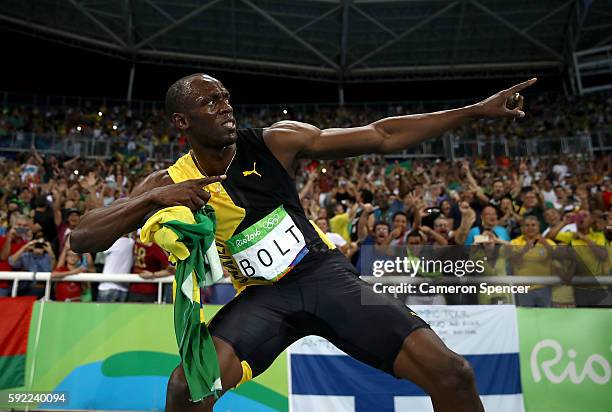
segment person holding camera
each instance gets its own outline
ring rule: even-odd
[[[13,255],[32,239],[32,221],[25,215],[15,212],[11,217],[11,224],[6,236],[0,236],[0,271],[13,271],[13,268],[9,262],[9,256]],[[9,296],[11,283],[10,281],[0,281],[0,297]]]
[[[55,264],[55,255],[49,242],[42,239],[35,239],[27,242],[15,253],[9,257],[8,262],[14,270],[18,270],[32,272],[51,272]],[[18,294],[26,296],[35,296],[39,298],[43,298],[45,291],[45,283],[36,281],[28,282],[20,282]]]

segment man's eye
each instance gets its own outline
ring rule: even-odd
[[[213,106],[215,102],[213,101],[215,100],[211,100],[206,103],[208,106]]]

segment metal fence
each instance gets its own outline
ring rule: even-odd
[[[612,150],[612,129],[595,131],[591,134],[550,138],[546,137],[538,137],[527,139],[509,138],[503,137],[491,139],[460,139],[450,134],[421,143],[401,152],[387,155],[387,159],[442,158],[450,159],[478,157],[496,157],[504,155],[510,157],[542,157],[557,156],[563,154],[593,157],[595,154]],[[87,158],[110,158],[115,152],[128,156],[139,156],[149,159],[172,161],[179,157],[186,149],[175,142],[155,146],[152,141],[141,140],[132,142],[121,136],[111,137],[105,136],[97,138],[92,136],[73,134],[65,136],[17,132],[0,137],[0,152],[11,153],[28,152],[33,145],[40,153],[57,154]]]
[[[483,284],[504,286],[511,285],[562,285],[569,284],[578,286],[595,285],[612,285],[612,276],[575,276],[568,282],[564,282],[559,276],[465,276],[461,277],[451,276],[445,276],[437,278],[432,278],[405,276],[360,276],[364,281],[373,284],[377,283],[388,285],[410,284],[415,285],[426,283],[437,285],[474,285]],[[13,280],[11,297],[17,296],[18,285],[19,281],[45,281],[45,300],[50,300],[52,282],[62,281],[75,282],[105,282],[154,283],[158,284],[158,290],[157,303],[163,303],[162,296],[162,285],[172,283],[174,278],[173,276],[154,279],[144,279],[134,274],[108,274],[94,273],[71,275],[58,279],[52,279],[50,272],[0,272],[0,280]],[[231,284],[230,278],[222,278],[218,284]]]

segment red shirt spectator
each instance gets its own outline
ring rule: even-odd
[[[26,219],[17,219],[15,223],[15,227],[10,229],[6,236],[0,236],[0,271],[11,271],[13,270],[7,258],[15,253],[24,245],[28,242],[28,236],[31,238],[30,222]],[[0,288],[10,288],[10,281],[0,281]],[[11,241],[10,246],[6,244],[7,240]],[[21,234],[17,233],[17,230],[25,232]]]
[[[82,261],[82,256],[68,249],[60,257],[57,268],[52,271],[52,278],[62,278],[69,275],[78,274],[88,271],[87,269],[81,265]],[[55,299],[58,301],[80,301],[81,299],[82,287],[80,282],[63,281],[55,283]]]
[[[143,243],[139,240],[137,240],[134,246],[134,266],[132,272],[136,274],[144,272],[149,272],[154,273],[166,269],[169,265],[168,257],[165,251],[157,245],[153,243]],[[157,284],[149,283],[132,283],[129,287],[129,292],[132,293],[157,295]]]
[[[65,281],[61,282],[57,282],[55,285],[55,299],[58,301],[80,301],[81,299],[82,288],[80,282],[74,282]],[[61,267],[57,267],[53,272],[61,273],[70,272],[70,268],[63,266]]]

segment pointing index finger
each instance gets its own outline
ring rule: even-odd
[[[526,81],[518,84],[506,90],[510,94],[512,94],[518,92],[534,84],[537,80],[537,78],[533,78],[531,79]]]
[[[201,178],[203,179],[198,179],[198,184],[204,186],[210,185],[210,184],[214,183],[219,182],[226,179],[227,177],[225,174],[223,175],[212,176]]]

